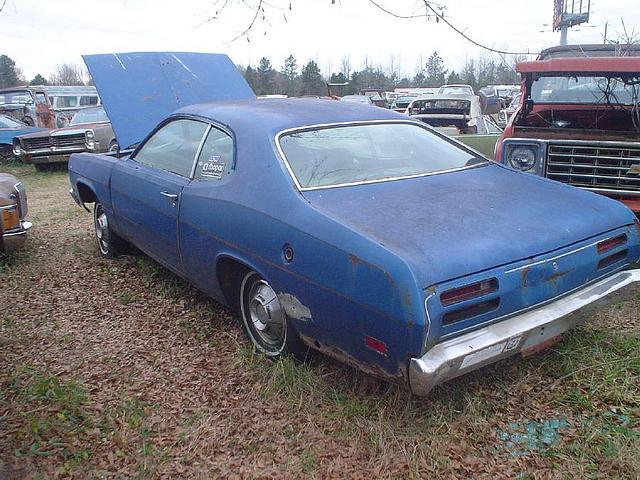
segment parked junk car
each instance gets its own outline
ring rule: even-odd
[[[513,116],[496,147],[495,159],[514,168],[602,194],[622,201],[640,215],[640,120],[638,116],[640,65],[637,57],[556,57],[550,59],[522,62],[516,68],[522,74],[524,87],[522,104]]]
[[[498,116],[498,124],[501,128],[505,128],[508,122],[511,117],[515,112],[520,105],[522,98],[522,93],[517,93],[514,97],[510,103],[506,108],[501,110]]]
[[[342,97],[341,96],[340,101],[350,103],[354,103],[366,105],[373,105],[373,103],[370,97],[366,95],[346,95]]]
[[[427,394],[435,385],[517,353],[530,354],[550,345],[585,316],[572,315],[640,279],[640,271],[628,269],[640,256],[640,229],[631,211],[619,202],[522,173],[490,161],[418,121],[381,108],[324,100],[290,99],[259,100],[225,55],[182,53],[138,53],[84,57],[122,145],[140,144],[130,156],[120,159],[98,154],[72,154],[69,165],[71,195],[81,205],[92,204],[97,243],[102,256],[115,257],[128,241],[217,300],[233,308],[254,348],[273,358],[315,348],[377,376],[409,385],[416,394]]]
[[[449,95],[435,95],[414,99],[409,105],[407,111],[411,117],[424,122],[430,125],[440,132],[452,137],[477,150],[489,158],[493,155],[496,142],[503,132],[489,115],[483,115],[478,97],[474,95],[451,94]]]
[[[82,109],[75,113],[68,127],[14,137],[13,154],[27,163],[34,164],[35,168],[41,171],[49,169],[54,165],[68,162],[70,153],[85,152],[118,152],[119,146],[108,118],[102,106]]]
[[[0,89],[0,114],[8,115],[30,126],[46,128],[53,128],[55,125],[55,115],[45,90],[41,87],[23,86],[25,87],[13,87]]]
[[[100,99],[94,86],[43,86],[42,88],[47,92],[49,100],[54,111],[56,119],[56,127],[60,128],[68,126],[75,113],[81,109],[100,105]]]
[[[27,202],[26,190],[23,184],[15,177],[7,173],[0,173],[0,257],[10,253],[22,246],[25,240],[27,232],[31,229],[32,224],[24,219],[28,211]]]
[[[407,109],[412,100],[421,96],[417,94],[405,94],[407,95],[402,95],[396,98],[392,104],[391,103],[390,109],[398,113],[407,113]]]
[[[13,157],[13,140],[15,136],[25,134],[46,130],[39,128],[29,126],[10,116],[0,114],[0,160],[6,160]]]
[[[452,84],[446,85],[440,87],[437,93],[440,95],[452,94],[471,95],[475,95],[473,88],[469,85]]]

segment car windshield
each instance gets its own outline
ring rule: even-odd
[[[471,87],[469,86],[461,85],[463,86],[444,86],[440,88],[439,93],[442,94],[453,94],[451,93],[468,94],[473,95],[473,91]]]
[[[27,90],[22,91],[17,91],[0,93],[0,104],[8,104],[23,105],[32,102],[33,100],[31,93]]]
[[[636,105],[640,99],[640,77],[631,77],[575,76],[567,75],[565,76],[544,76],[533,81],[531,88],[531,99],[536,103],[594,104],[607,104]]]
[[[0,115],[0,128],[16,128],[20,127],[25,126],[25,124],[14,119],[9,117]]]
[[[280,145],[287,161],[300,187],[304,189],[340,186],[364,182],[373,182],[424,175],[482,164],[487,160],[457,146],[426,128],[412,123],[383,123],[363,125],[326,127],[289,133],[280,138]]]
[[[366,95],[348,95],[341,98],[341,101],[350,102],[362,103],[366,104],[370,104],[371,102],[370,98]]]
[[[87,109],[83,109],[78,111],[71,120],[70,125],[75,125],[91,123],[110,122],[103,108],[89,108]]]

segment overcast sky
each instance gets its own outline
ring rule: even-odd
[[[353,70],[361,68],[367,58],[370,64],[388,69],[392,56],[403,74],[412,76],[419,62],[424,62],[435,49],[440,53],[449,68],[459,69],[467,57],[477,57],[483,52],[471,45],[443,24],[432,21],[394,19],[376,9],[366,0],[337,0],[334,6],[330,0],[292,0],[292,10],[268,10],[270,25],[258,22],[250,34],[250,43],[245,39],[230,42],[251,20],[253,12],[241,4],[226,10],[220,20],[205,21],[215,13],[215,0],[9,0],[0,15],[0,52],[12,57],[30,80],[37,72],[47,76],[60,64],[66,62],[81,64],[80,54],[140,51],[190,51],[227,53],[236,64],[257,64],[262,55],[268,57],[279,70],[286,56],[293,53],[300,66],[309,59],[316,60],[323,72],[339,71],[341,59],[348,55]],[[440,0],[448,5],[446,17],[477,41],[500,49],[535,52],[558,42],[559,34],[551,32],[552,11],[552,0]],[[640,10],[637,0],[593,0],[591,22],[569,32],[570,43],[601,43],[605,24],[609,21],[609,37],[622,32],[621,17],[630,31],[634,27],[640,33]],[[416,10],[419,0],[377,0],[382,4],[400,13],[410,13]],[[270,0],[270,4],[288,6],[289,0]]]

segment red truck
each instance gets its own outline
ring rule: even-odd
[[[640,217],[640,58],[636,49],[625,51],[604,48],[592,49],[573,46],[551,49],[542,53],[537,60],[521,62],[516,67],[522,78],[520,105],[510,120],[495,148],[495,160],[516,169],[596,192],[622,201]]]

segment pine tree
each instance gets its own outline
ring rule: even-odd
[[[325,87],[325,83],[321,75],[320,70],[316,62],[311,60],[302,68],[302,95],[317,95],[319,96],[324,94]]]
[[[262,57],[260,61],[259,65],[256,71],[257,73],[257,85],[256,94],[261,95],[265,95],[274,93],[274,82],[275,72],[270,62],[266,57]]]
[[[4,54],[0,56],[0,88],[9,87],[17,85],[20,83],[20,72],[15,63],[11,58]]]
[[[442,86],[445,82],[445,78],[447,71],[444,67],[444,62],[436,50],[429,58],[425,66],[425,70],[426,76],[425,80],[428,87],[437,87]]]

